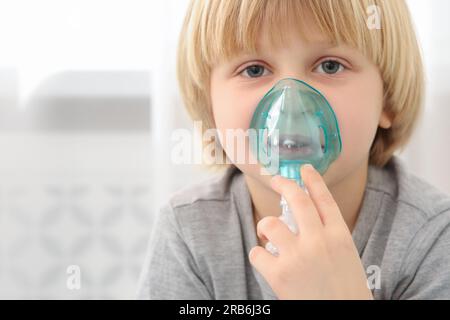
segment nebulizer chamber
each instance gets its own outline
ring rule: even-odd
[[[252,152],[263,167],[270,170],[271,174],[277,174],[294,181],[307,192],[300,173],[300,167],[305,164],[312,164],[320,174],[324,174],[332,162],[336,160],[342,150],[342,145],[338,123],[334,112],[326,98],[315,88],[303,81],[291,78],[286,78],[278,82],[262,99],[255,110],[250,127],[256,134],[250,143]],[[291,211],[285,199],[282,196],[280,204],[282,212],[279,218],[295,233],[299,232]],[[278,254],[277,248],[269,242],[265,248],[274,255]]]

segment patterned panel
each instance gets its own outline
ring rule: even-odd
[[[152,221],[150,176],[146,175],[127,174],[123,175],[102,175],[98,174],[52,178],[40,176],[19,177],[2,174],[0,191],[0,298],[49,299],[105,299],[133,299],[147,244]],[[81,271],[81,288],[77,290],[68,290],[67,281],[70,275],[65,272],[70,265],[78,265]]]

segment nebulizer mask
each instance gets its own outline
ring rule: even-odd
[[[270,174],[277,174],[294,181],[307,192],[300,173],[300,167],[305,164],[311,164],[322,175],[326,172],[331,163],[336,160],[342,150],[342,144],[337,119],[327,99],[317,90],[305,82],[291,78],[287,78],[278,82],[260,101],[255,111],[249,128],[255,132],[254,138],[250,140],[252,154],[263,168],[269,169]],[[280,204],[282,211],[280,218],[294,234],[299,232],[292,214],[285,199],[282,197]],[[266,244],[266,249],[274,255],[278,254],[277,248],[270,242]]]

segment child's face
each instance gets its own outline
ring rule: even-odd
[[[247,130],[258,103],[269,89],[281,79],[290,77],[303,80],[319,90],[329,101],[337,117],[341,132],[342,142],[342,152],[338,159],[332,164],[324,176],[327,185],[331,187],[360,168],[368,160],[370,148],[379,125],[387,129],[391,122],[383,111],[383,83],[377,67],[358,51],[347,46],[331,47],[318,31],[310,30],[310,42],[293,33],[289,36],[290,41],[281,48],[271,47],[266,39],[259,38],[259,55],[240,55],[213,68],[211,79],[211,100],[216,127],[224,137],[226,129],[240,129]],[[249,175],[269,186],[269,177],[260,175],[258,166],[237,163],[236,166]],[[227,150],[227,146],[221,141],[227,154],[234,150]],[[263,30],[261,34],[267,34],[268,30]]]

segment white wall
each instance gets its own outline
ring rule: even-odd
[[[450,117],[449,101],[450,97],[450,83],[447,79],[450,71],[450,62],[448,58],[450,54],[450,20],[448,16],[450,9],[450,2],[445,0],[422,1],[418,0],[408,0],[422,47],[427,73],[427,92],[424,115],[420,125],[409,145],[402,156],[412,171],[429,181],[445,192],[450,194],[450,143],[450,127],[447,122]]]

